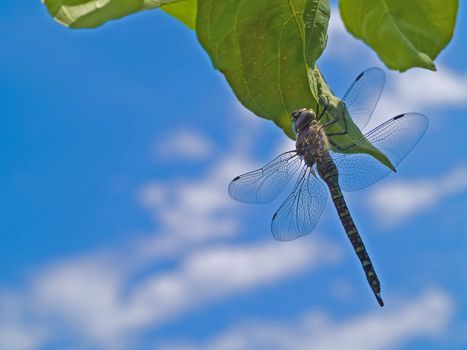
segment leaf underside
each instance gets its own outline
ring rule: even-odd
[[[102,25],[109,21],[118,19],[141,11],[161,8],[168,13],[177,18],[189,27],[194,29],[196,24],[196,20],[197,0],[42,0],[50,14],[56,21],[67,27],[74,28],[94,28]]]
[[[340,101],[334,96],[315,64],[311,70],[308,65],[315,62],[310,60],[309,52],[320,52],[325,45],[326,35],[317,35],[316,28],[326,31],[328,18],[316,17],[310,11],[305,15],[305,10],[319,10],[318,3],[325,4],[321,0],[270,0],[266,1],[238,0],[207,0],[199,2],[197,24],[197,32],[199,40],[210,56],[214,66],[223,73],[238,98],[243,105],[260,117],[271,120],[282,129],[291,139],[296,138],[291,128],[291,112],[301,108],[310,108],[316,110],[319,96],[336,108]],[[347,118],[348,134],[332,139],[340,146],[347,146],[364,137],[347,113],[341,118]],[[347,153],[366,153],[372,155],[391,169],[392,165],[386,156],[368,142],[357,147],[350,148]],[[315,49],[305,43],[306,37],[322,38],[317,44],[319,48]],[[343,119],[332,128],[336,130],[343,130]],[[304,21],[324,21],[319,26]]]
[[[412,1],[388,0],[340,0],[340,11],[347,30],[375,50],[381,59],[389,68],[403,72],[412,67],[419,67],[436,70],[434,60],[452,38],[455,25],[458,6],[458,0],[434,0]]]

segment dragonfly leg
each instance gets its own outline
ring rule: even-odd
[[[346,150],[346,148],[341,147],[335,143],[335,142],[330,139],[328,140],[329,142],[333,147],[335,149],[342,152]]]
[[[329,104],[329,99],[327,96],[327,101],[323,101],[325,100],[321,97],[320,96],[320,100],[322,100],[325,106],[320,115],[319,111],[319,107],[320,105],[318,102],[317,115],[319,115],[319,116],[317,120],[318,121],[324,116],[326,111],[327,111]]]
[[[341,147],[336,144],[333,140],[330,139],[328,140],[331,145],[335,148],[341,150],[342,150]]]
[[[329,121],[323,125],[323,127],[328,128],[328,127],[333,125],[338,122],[338,118],[335,119],[330,121]]]
[[[328,136],[337,136],[346,134],[348,131],[348,127],[347,122],[345,118],[343,118],[344,124],[344,130],[337,132],[331,133],[327,133]],[[336,123],[337,123],[338,119],[336,116],[335,120],[332,121],[325,124],[324,127],[326,127],[326,128]]]
[[[354,143],[351,144],[344,147],[342,147],[338,145],[333,141],[330,139],[329,138],[329,143],[337,150],[344,152],[353,147],[357,145]]]

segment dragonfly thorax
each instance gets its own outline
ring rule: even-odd
[[[308,123],[306,127],[298,132],[296,142],[296,150],[298,155],[302,157],[307,165],[311,166],[316,163],[321,159],[329,155],[328,150],[328,144],[326,134],[324,130],[318,122],[314,119]]]

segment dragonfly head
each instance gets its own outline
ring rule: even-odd
[[[311,121],[315,120],[316,116],[315,112],[311,109],[307,109],[303,108],[292,113],[292,125],[293,131],[297,134],[309,125]]]

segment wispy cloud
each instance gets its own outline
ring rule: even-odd
[[[197,252],[187,257],[176,271],[161,274],[144,282],[135,292],[133,309],[145,314],[152,324],[164,322],[176,315],[194,307],[198,307],[222,298],[252,289],[258,286],[274,283],[306,270],[309,270],[336,260],[340,255],[332,245],[315,241],[311,243],[284,245],[275,242],[222,246],[210,248]]]
[[[231,155],[224,154],[197,178],[172,179],[167,182],[152,181],[145,184],[138,190],[138,199],[142,206],[148,209],[153,219],[155,226],[155,234],[148,238],[142,239],[135,247],[140,257],[152,259],[156,256],[169,255],[195,248],[206,241],[232,238],[241,232],[238,217],[240,209],[236,203],[228,197],[227,186],[235,174],[241,169],[253,167],[253,163],[248,156],[234,151]]]
[[[340,10],[336,6],[331,8],[331,15],[328,32],[328,43],[323,55],[323,59],[328,59],[339,65],[345,64],[349,65],[355,63],[355,57],[359,58],[359,63],[363,62],[367,62],[368,65],[374,65],[378,63],[378,59],[375,53],[361,41],[357,39],[347,31],[340,15]]]
[[[36,343],[56,340],[65,337],[77,344],[108,349],[125,349],[129,344],[137,342],[138,336],[145,331],[166,323],[192,310],[237,294],[252,290],[258,287],[273,284],[339,259],[341,253],[333,246],[324,242],[310,241],[282,244],[272,241],[245,244],[221,245],[202,249],[185,256],[175,268],[152,273],[143,278],[136,277],[145,271],[128,269],[127,261],[131,267],[131,256],[98,254],[59,262],[39,272],[31,282],[28,293],[17,301],[31,324],[31,317],[37,321],[27,328],[25,323],[19,322],[14,329],[3,329],[5,348],[11,348],[16,344],[22,349],[34,348]],[[28,342],[19,343],[23,329],[27,329],[31,336]],[[47,330],[37,334],[37,341],[33,336],[35,327]]]
[[[169,137],[159,140],[154,143],[152,151],[155,158],[168,161],[172,160],[178,162],[181,160],[201,160],[210,156],[213,152],[213,145],[208,139],[196,131],[194,130],[188,130],[180,129],[182,130],[177,130],[170,134]]]
[[[420,295],[404,301],[394,301],[394,307],[383,310],[377,310],[343,321],[333,321],[325,314],[319,314],[311,312],[298,319],[285,322],[257,322],[230,328],[203,344],[168,344],[157,348],[167,350],[218,350],[261,349],[332,350],[336,349],[365,350],[393,349],[409,341],[417,339],[433,339],[440,335],[448,326],[453,314],[453,306],[450,297],[443,292],[436,290],[428,290]]]
[[[373,210],[378,213],[378,218],[381,219],[383,224],[389,226],[399,224],[425,210],[427,210],[448,197],[462,193],[467,191],[467,168],[463,167],[454,170],[441,177],[435,179],[399,180],[382,184],[369,194],[369,207]]]
[[[48,329],[35,319],[35,314],[28,314],[31,305],[29,304],[27,299],[23,299],[16,293],[9,293],[3,290],[0,294],[0,349],[19,350],[33,350],[41,348],[50,335]]]
[[[412,69],[402,74],[392,73],[389,76],[387,87],[377,108],[374,114],[378,117],[371,126],[375,126],[381,122],[401,113],[408,112],[420,112],[431,116],[433,109],[438,109],[444,107],[455,107],[467,105],[467,75],[457,73],[442,65],[438,65],[438,71],[434,72],[424,69]]]
[[[285,244],[275,242],[267,234],[262,242],[239,243],[236,238],[241,230],[241,209],[227,196],[227,184],[240,169],[250,169],[255,166],[249,155],[248,143],[240,142],[211,162],[200,176],[145,183],[138,191],[137,197],[141,205],[149,211],[154,221],[154,230],[145,236],[135,235],[132,239],[105,250],[62,259],[40,269],[27,282],[27,292],[20,293],[14,289],[0,293],[0,299],[11,293],[18,295],[15,315],[20,315],[14,329],[7,328],[1,339],[9,350],[16,344],[19,349],[37,348],[39,344],[50,344],[57,341],[84,348],[127,349],[138,343],[142,334],[184,316],[196,308],[207,307],[213,302],[286,280],[298,274],[306,273],[340,259],[340,251],[331,244],[313,239]],[[30,343],[17,343],[26,331],[31,332]],[[14,315],[8,315],[5,320],[13,321]]]
[[[198,178],[178,178],[163,182],[157,181],[151,181],[141,186],[137,195],[139,203],[150,211],[155,225],[155,234],[136,243],[135,247],[141,259],[148,257],[150,261],[156,257],[178,254],[188,250],[192,250],[209,241],[232,239],[241,233],[239,214],[243,208],[228,196],[227,188],[230,181],[242,171],[248,171],[260,166],[253,157],[251,151],[255,146],[255,140],[259,130],[259,125],[263,122],[253,115],[236,101],[229,110],[229,117],[241,124],[242,128],[235,128],[232,132],[232,143],[230,149],[218,155]],[[271,157],[276,155],[272,152]]]

